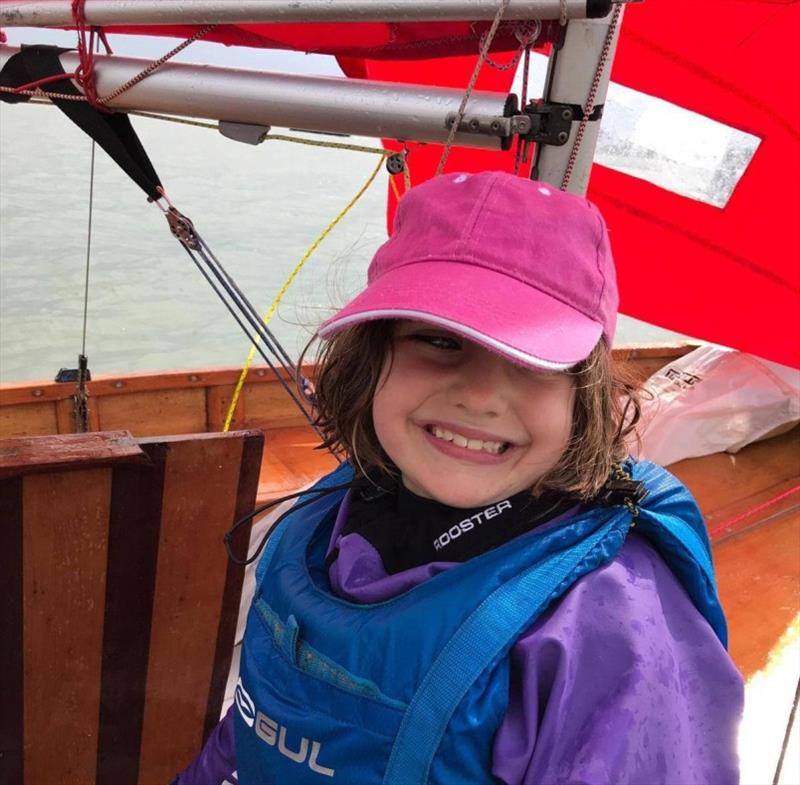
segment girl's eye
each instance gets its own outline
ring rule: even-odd
[[[413,341],[424,344],[443,351],[452,351],[459,350],[461,346],[460,342],[453,338],[442,335],[422,333],[416,333],[409,336]]]

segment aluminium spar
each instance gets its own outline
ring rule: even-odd
[[[266,3],[262,0],[87,0],[85,7],[86,22],[91,25],[104,26],[112,25],[223,24],[315,22],[361,22],[458,21],[490,21],[499,7],[497,0],[355,0],[270,0]],[[606,16],[611,9],[612,0],[511,0],[504,16],[505,21],[520,21],[568,18],[596,18]],[[66,26],[74,23],[71,0],[23,0],[15,2],[6,0],[0,7],[0,24],[7,26]]]

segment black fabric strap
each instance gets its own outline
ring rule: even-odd
[[[127,115],[123,113],[105,113],[94,108],[86,102],[53,99],[54,103],[77,125],[101,146],[122,169],[147,195],[150,200],[159,200],[160,180],[142,145]],[[69,50],[60,47],[36,45],[24,47],[9,59],[0,73],[0,86],[17,87],[50,76],[65,73],[59,59],[60,54]],[[80,96],[80,92],[74,87],[69,78],[47,83],[43,89],[48,92]],[[0,99],[8,103],[27,101],[30,97],[0,92]]]

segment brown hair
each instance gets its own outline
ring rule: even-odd
[[[325,446],[337,454],[352,459],[361,475],[370,477],[396,472],[378,440],[372,421],[372,403],[385,361],[392,351],[393,323],[387,319],[359,324],[341,331],[322,344],[317,352],[314,400],[317,426],[323,434]],[[614,464],[627,456],[626,439],[634,430],[640,416],[640,405],[636,385],[627,369],[613,359],[606,341],[602,339],[586,359],[567,372],[574,378],[575,388],[572,429],[568,445],[555,467],[537,481],[531,490],[536,496],[545,491],[561,492],[586,501],[594,496],[608,478]]]

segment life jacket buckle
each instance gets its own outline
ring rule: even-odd
[[[622,465],[616,465],[613,469],[613,474],[601,489],[596,498],[596,502],[602,506],[625,505],[634,519],[638,514],[640,504],[649,496],[649,491],[642,481],[632,479],[628,471]]]

